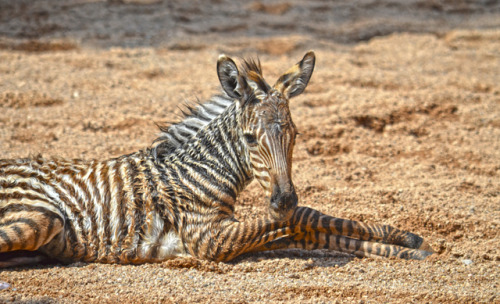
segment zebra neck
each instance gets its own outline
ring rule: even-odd
[[[195,200],[209,205],[220,204],[232,210],[237,196],[253,178],[252,171],[249,166],[248,155],[243,141],[239,134],[235,107],[231,107],[196,133],[192,138],[166,157],[165,161],[167,166],[173,166],[178,173],[179,179],[184,185],[184,189],[190,189]]]

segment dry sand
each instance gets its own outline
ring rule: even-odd
[[[317,66],[307,91],[290,103],[293,118],[301,133],[294,154],[294,180],[302,204],[339,217],[388,224],[423,235],[437,253],[423,262],[391,259],[359,259],[333,252],[286,251],[248,255],[228,264],[185,259],[137,266],[86,264],[35,266],[0,270],[0,281],[11,285],[0,292],[0,302],[125,303],[158,302],[191,303],[299,302],[408,303],[471,302],[500,303],[500,176],[500,5],[493,1],[284,1],[280,2],[196,1],[32,1],[0,1],[0,158],[14,158],[37,154],[79,158],[105,158],[128,153],[150,145],[158,132],[155,123],[177,120],[183,100],[205,99],[219,90],[214,64],[221,51],[233,56],[260,56],[267,79],[271,82],[310,49],[316,50]],[[259,186],[253,182],[239,199],[238,218],[251,220],[265,211],[267,203]]]

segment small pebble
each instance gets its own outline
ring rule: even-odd
[[[0,290],[2,290],[6,289],[10,287],[10,284],[5,282],[1,282],[0,280]]]
[[[470,259],[465,259],[461,261],[463,262],[462,263],[467,266],[473,264],[473,261]]]

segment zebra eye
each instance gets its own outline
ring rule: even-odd
[[[254,135],[250,134],[244,134],[245,142],[246,140],[247,144],[252,145],[256,145],[257,143],[256,137]]]

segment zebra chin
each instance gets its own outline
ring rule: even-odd
[[[275,220],[280,221],[285,221],[289,220],[292,216],[298,204],[298,198],[295,191],[282,193],[275,190],[271,197],[269,209],[270,214]]]

